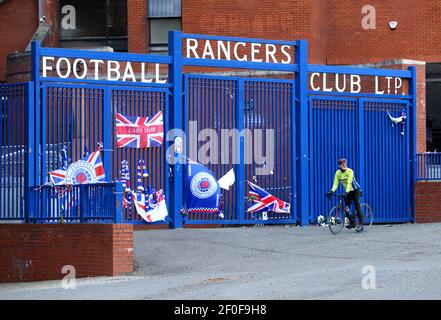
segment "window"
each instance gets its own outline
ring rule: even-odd
[[[150,47],[150,52],[160,54],[168,54],[168,32],[172,30],[182,30],[181,4],[181,0],[149,0],[149,27],[150,35],[149,39]]]
[[[60,0],[60,45],[63,47],[75,47],[86,48],[107,46],[112,47],[114,51],[128,51],[127,30],[127,0],[97,0],[93,1],[75,0]]]

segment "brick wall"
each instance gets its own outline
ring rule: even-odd
[[[330,1],[328,15],[327,36],[327,64],[353,64],[373,62],[402,58],[432,62],[441,62],[441,43],[438,39],[440,25],[441,5],[439,1],[423,0],[417,2],[409,0],[391,0],[387,1],[379,0],[366,1],[362,0],[352,1]],[[363,30],[361,22],[363,17],[362,8],[366,5],[373,5],[376,10],[376,30]],[[394,20],[398,22],[398,27],[394,30],[389,29],[389,22]]]
[[[7,62],[6,79],[7,83],[13,83],[31,81],[31,75],[32,65],[31,56],[29,52],[22,53],[12,54],[7,57]]]
[[[376,0],[368,2],[363,0],[347,1],[323,1],[319,0],[303,1],[284,1],[276,0],[270,1],[246,0],[238,2],[221,2],[214,0],[184,0],[182,4],[184,32],[193,33],[288,40],[303,39],[309,40],[310,48],[309,55],[311,63],[338,64],[353,64],[368,63],[401,58],[435,62],[441,61],[441,46],[437,34],[441,24],[439,17],[441,13],[441,6],[438,1],[424,0],[418,2],[407,0],[392,0],[388,1]],[[364,30],[361,23],[364,16],[361,9],[367,4],[374,6],[376,10],[376,30]],[[388,22],[394,20],[398,21],[397,30],[390,30]]]
[[[12,1],[7,1],[0,5],[0,82],[6,81],[6,57],[10,54],[16,52],[20,52],[24,50],[29,42],[37,27],[38,23],[38,1],[20,0],[16,0]]]
[[[417,2],[406,0],[392,0],[388,1],[374,0],[367,3],[361,0],[351,1],[324,1],[320,0],[302,1],[286,1],[274,0],[270,1],[248,0],[229,2],[221,2],[213,0],[182,0],[182,24],[184,32],[218,35],[288,40],[307,39],[310,45],[309,55],[311,63],[330,64],[355,64],[376,62],[401,58],[433,62],[441,61],[441,43],[437,36],[440,25],[441,4],[437,1],[425,0]],[[0,31],[0,82],[5,80],[6,55],[25,48],[37,26],[38,20],[38,1],[10,0],[0,6],[0,25],[5,26]],[[128,15],[129,52],[148,53],[148,0],[127,0]],[[45,4],[47,20],[53,27],[46,45],[56,46],[58,41],[59,20],[58,22],[59,6],[57,0],[46,0]],[[376,8],[376,30],[364,30],[361,23],[364,16],[362,9],[368,3]],[[398,27],[395,31],[390,30],[388,23],[393,20],[398,21]]]
[[[55,225],[33,224],[0,224],[0,282],[37,281],[62,279],[67,275],[60,273],[64,265],[74,265],[77,278],[92,276],[112,276],[133,271],[133,225],[97,224],[59,224]]]
[[[148,43],[149,39],[148,26],[148,0],[127,0],[128,28],[128,51],[134,53],[148,53]]]
[[[415,186],[415,219],[417,223],[441,222],[441,208],[440,204],[441,200],[441,181],[428,182],[424,181],[418,181]]]

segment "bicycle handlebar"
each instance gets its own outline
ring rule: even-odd
[[[335,197],[343,199],[347,197],[347,194],[333,194],[330,198],[329,196],[329,200],[331,197]]]

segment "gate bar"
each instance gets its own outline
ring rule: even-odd
[[[182,32],[176,31],[169,31],[168,36],[169,41],[168,48],[169,54],[173,56],[172,63],[169,69],[169,78],[173,84],[171,102],[172,107],[170,111],[172,126],[176,130],[183,130],[183,107],[182,102],[183,98],[182,67]],[[180,155],[174,152],[174,165],[172,165],[173,181],[169,181],[165,183],[169,183],[171,209],[169,214],[171,217],[170,222],[170,226],[172,229],[181,228],[183,220],[181,210],[183,207],[184,183],[184,177],[183,172],[184,168],[182,159],[183,160],[184,155],[181,153]],[[177,137],[175,134],[174,141]]]
[[[309,184],[309,162],[308,131],[308,89],[307,85],[308,69],[308,44],[306,40],[300,40],[295,52],[296,63],[299,67],[299,71],[296,75],[295,83],[296,93],[293,99],[293,112],[298,114],[296,122],[292,124],[296,132],[296,156],[296,161],[292,161],[292,167],[294,178],[296,172],[300,174],[300,178],[296,180],[296,194],[297,216],[301,226],[308,225],[309,217],[309,200],[308,196]],[[298,103],[295,102],[297,97]]]

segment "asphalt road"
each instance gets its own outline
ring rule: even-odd
[[[61,281],[49,281],[33,283],[0,284],[0,299],[181,299],[185,300],[198,299],[441,299],[441,224],[406,224],[408,225],[375,226],[363,233],[356,233],[352,230],[344,230],[338,235],[332,235],[327,228],[315,226],[305,227],[292,227],[282,226],[226,228],[218,229],[191,229],[138,231],[134,233],[135,272],[125,276],[76,279],[76,289],[61,289]]]

